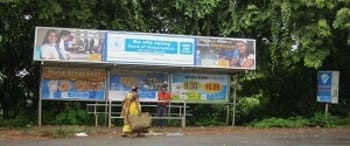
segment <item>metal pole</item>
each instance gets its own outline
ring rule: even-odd
[[[325,103],[325,120],[327,120],[327,119],[328,115],[327,117],[328,113],[328,103]]]
[[[112,117],[110,115],[109,117],[109,112],[111,112],[108,106],[109,106],[109,99],[110,99],[109,95],[109,91],[110,79],[111,70],[112,69],[108,68],[106,70],[106,77],[105,81],[106,79],[105,86],[105,99],[104,97],[105,101],[105,112],[104,117],[105,115],[104,126],[107,126],[105,125],[110,124],[108,120],[107,122],[107,120]]]
[[[39,97],[38,110],[38,126],[40,126],[41,128],[42,122],[42,102],[41,97]]]
[[[234,87],[233,93],[234,91],[233,96],[233,102],[232,105],[233,103],[232,108],[232,125],[234,128],[235,124],[235,119],[236,105],[236,87]]]
[[[39,92],[39,96],[38,107],[38,126],[41,126],[42,124],[42,89],[40,85],[41,85],[42,81],[41,74],[42,76],[42,70],[44,63],[45,62],[41,62],[40,69],[39,68],[40,72],[39,74],[40,74]]]
[[[97,102],[95,102],[94,109],[95,123],[95,127],[99,126],[98,125],[98,121],[97,108],[96,110],[97,106]]]
[[[182,122],[182,128],[185,128],[186,126],[186,116],[187,115],[186,111],[187,113],[186,108],[186,101],[184,101],[184,112]]]
[[[112,101],[113,100],[109,100],[109,106],[108,104],[109,108],[108,117],[109,115],[108,122],[108,127],[111,128],[111,117],[112,119],[111,112],[112,112],[111,109],[112,105],[111,107]]]
[[[229,123],[229,118],[230,110],[230,106],[229,102],[228,102],[225,108],[226,108],[227,113],[226,114],[226,125],[230,124]]]
[[[237,92],[237,87],[239,76],[234,76],[233,84],[234,88],[233,91],[233,95],[232,110],[232,125],[234,128],[235,124],[236,105],[237,95],[236,90]]]

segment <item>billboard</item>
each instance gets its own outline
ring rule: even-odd
[[[84,62],[88,63],[101,62],[105,64],[118,64],[162,65],[178,67],[193,67],[212,68],[233,69],[256,70],[256,41],[252,39],[209,37],[178,35],[172,35],[144,33],[109,31],[105,31],[82,29],[43,27],[36,27],[33,60],[38,61],[78,62]]]
[[[317,85],[317,102],[334,103],[338,103],[339,81],[339,71],[319,71],[317,76],[318,80]]]
[[[42,70],[41,89],[41,99],[66,100],[104,100],[105,96],[104,92],[105,88],[106,73],[104,69],[75,68],[48,67],[44,67]]]
[[[207,103],[220,102],[225,103],[228,101],[229,85],[230,80],[228,75],[201,74],[187,73],[173,73],[171,80],[171,94],[174,101],[183,101],[197,103]]]
[[[196,45],[195,66],[206,67],[222,68],[241,69],[247,69],[252,70],[256,68],[255,45],[255,40],[247,39],[243,39],[221,38],[202,38],[196,38]]]
[[[194,65],[194,39],[185,37],[163,36],[165,35],[160,36],[143,34],[134,34],[112,33],[107,33],[107,43],[106,62],[124,62],[144,64],[159,64],[182,65]]]
[[[93,30],[79,29],[61,28],[41,27],[37,27],[35,34],[35,39],[33,60],[40,61],[54,61],[77,62],[102,62],[103,55],[104,49],[105,36],[105,32],[101,31]]]
[[[138,86],[138,92],[140,96],[140,101],[157,101],[157,94],[162,84],[163,86],[164,81],[168,82],[168,74],[166,73],[148,72],[111,72],[110,74],[109,95],[108,99],[118,101],[122,101],[131,90],[132,85],[133,86]]]

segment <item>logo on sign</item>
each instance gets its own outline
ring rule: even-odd
[[[321,73],[320,78],[323,84],[326,84],[329,79],[330,78],[328,74],[322,74]]]

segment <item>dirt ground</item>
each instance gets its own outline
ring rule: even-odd
[[[161,136],[168,136],[172,134],[195,135],[215,135],[236,134],[241,135],[248,134],[292,134],[323,133],[334,133],[342,135],[343,134],[350,134],[350,127],[326,128],[321,128],[317,127],[313,128],[260,128],[242,127],[238,127],[224,126],[222,127],[192,127],[180,128],[176,127],[158,128],[156,127],[150,128],[149,133],[145,133],[148,135]],[[62,127],[52,126],[44,126],[40,127],[36,127],[16,129],[0,128],[0,141],[12,141],[35,140],[43,140],[59,138],[65,138],[63,137],[58,137],[52,134],[54,130]],[[83,133],[85,130],[89,137],[116,137],[121,136],[121,128],[119,127],[110,128],[106,127],[83,127]],[[73,135],[68,138],[73,138],[78,137],[75,135]]]

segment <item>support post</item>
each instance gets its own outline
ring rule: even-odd
[[[42,74],[42,70],[44,63],[45,62],[41,62],[40,67],[40,71],[39,75],[40,73],[40,77],[39,81],[40,79],[39,88],[39,94],[38,109],[38,126],[41,127],[42,123],[42,90],[41,86],[42,80],[41,76]]]
[[[108,121],[108,127],[111,128],[111,117],[112,119],[111,112],[112,112],[111,109],[112,100],[109,100],[109,106],[108,104],[109,107],[108,118],[109,116]]]
[[[328,103],[325,103],[325,119],[327,122],[328,118]]]
[[[233,83],[234,88],[233,90],[233,94],[232,109],[232,127],[236,126],[235,125],[236,108],[237,92],[238,81],[240,76],[240,75],[239,73],[237,76],[234,76]]]
[[[186,110],[187,106],[186,108],[186,101],[184,101],[184,107],[183,105],[184,109],[184,114],[181,116],[183,116],[182,121],[182,128],[185,128],[186,126],[186,114],[187,116]]]
[[[226,107],[226,125],[229,125],[229,120],[230,110],[230,106],[229,102],[227,103],[225,109]]]
[[[38,126],[41,127],[42,123],[42,101],[40,96],[38,104]]]

